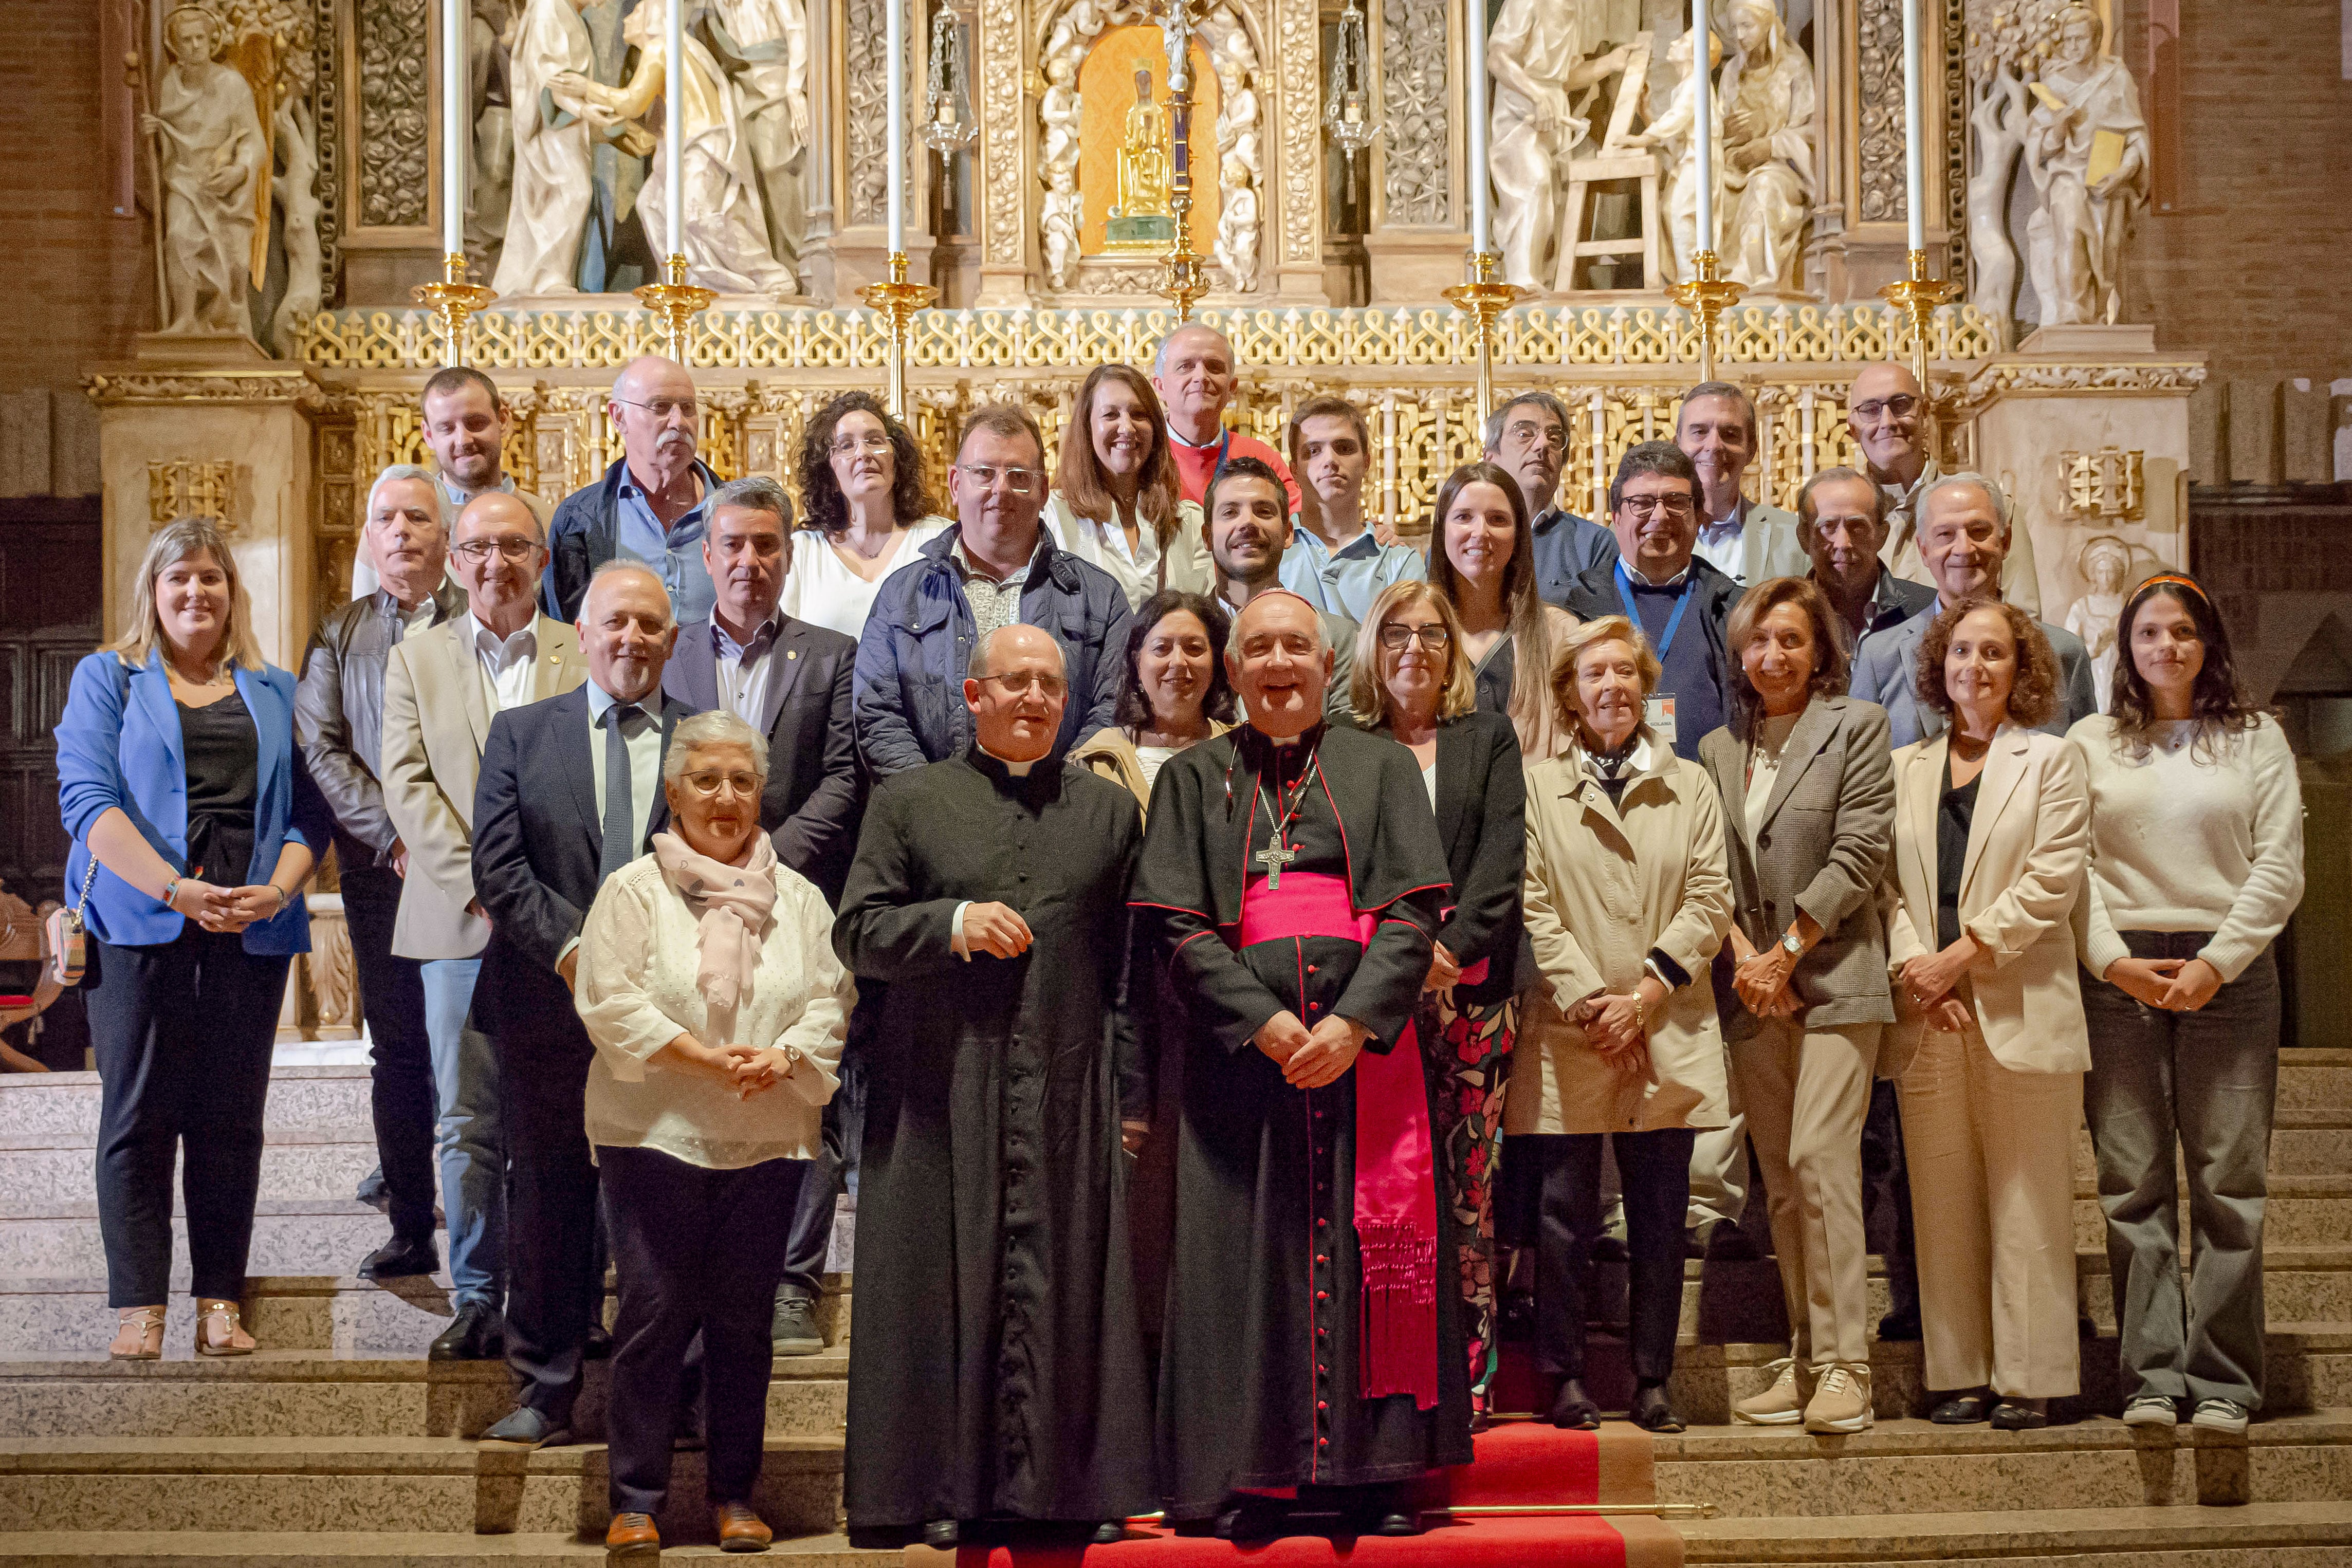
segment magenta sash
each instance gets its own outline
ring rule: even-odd
[[[1420,1048],[1411,1022],[1388,1054],[1363,1052],[1356,1059],[1354,1218],[1362,1266],[1361,1384],[1365,1398],[1411,1394],[1418,1409],[1431,1409],[1438,1401],[1436,1331],[1437,1219],[1433,1140]],[[1261,878],[1250,881],[1244,893],[1237,946],[1293,938],[1327,937],[1369,945],[1380,916],[1354,911],[1344,877],[1293,872],[1276,890]]]

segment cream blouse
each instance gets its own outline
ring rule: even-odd
[[[595,1050],[586,1082],[586,1130],[592,1145],[651,1148],[706,1169],[734,1169],[777,1158],[814,1158],[820,1147],[820,1107],[833,1096],[855,988],[830,945],[832,914],[814,884],[779,863],[778,894],[755,971],[730,1019],[711,1011],[696,987],[699,914],[667,883],[655,857],[647,853],[606,879],[583,925],[576,991],[577,1009]],[[708,1045],[797,1048],[803,1058],[789,1077],[747,1101],[716,1080],[648,1065],[648,1060],[683,1032]]]

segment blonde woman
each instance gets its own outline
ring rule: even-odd
[[[1506,1071],[1517,1029],[1517,977],[1533,967],[1519,914],[1527,795],[1516,731],[1503,716],[1480,711],[1458,622],[1446,600],[1427,582],[1409,580],[1380,591],[1360,634],[1350,681],[1350,706],[1356,724],[1404,744],[1419,762],[1447,856],[1452,887],[1423,992],[1419,1035],[1435,1074],[1433,1129],[1443,1184],[1457,1232],[1457,1283],[1465,1307],[1474,1431],[1486,1423],[1486,1393],[1496,1366],[1492,1183],[1499,1147]]]
[[[1681,758],[1644,724],[1645,702],[1659,680],[1659,660],[1625,616],[1599,616],[1561,640],[1553,720],[1569,740],[1564,752],[1528,766],[1523,905],[1535,962],[1504,1120],[1507,1239],[1537,1249],[1538,1359],[1557,1387],[1549,1419],[1563,1428],[1597,1427],[1600,1413],[1581,1384],[1591,1247],[1601,1225],[1601,1134],[1610,1134],[1622,1184],[1631,1259],[1632,1420],[1654,1433],[1684,1429],[1665,1394],[1678,1331],[1693,1130],[1727,1124],[1725,1057],[1708,971],[1733,920],[1720,796],[1703,767]]]
[[[294,676],[262,661],[247,593],[223,533],[209,520],[179,518],[155,533],[136,576],[128,632],[78,664],[57,735],[60,814],[70,838],[66,900],[88,899],[89,963],[83,989],[102,1086],[96,1182],[119,1360],[160,1356],[172,1264],[173,1165],[181,1160],[200,1355],[237,1355],[256,1348],[239,1316],[263,1146],[263,1111],[278,1017],[291,956],[310,947],[302,890],[332,825],[295,739]]]

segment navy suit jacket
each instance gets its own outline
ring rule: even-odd
[[[484,747],[475,803],[473,875],[478,896],[493,924],[474,1001],[478,1023],[486,1031],[516,1039],[551,1037],[591,1050],[555,962],[567,944],[579,936],[600,884],[604,834],[592,758],[587,685],[569,693],[496,715]],[[647,852],[651,836],[669,825],[666,800],[656,799],[643,841],[630,847],[632,858]],[[660,709],[664,755],[678,721],[691,715],[684,705],[665,699]]]
[[[817,886],[830,904],[837,904],[856,845],[866,787],[856,749],[853,706],[856,642],[841,633],[783,616],[771,656],[779,663],[770,678],[782,687],[768,738],[768,771],[760,816],[780,861]],[[709,621],[684,625],[664,673],[664,694],[698,715],[719,706],[715,648]]]

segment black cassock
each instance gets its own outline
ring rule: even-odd
[[[1147,1511],[1153,1497],[1147,1398],[1126,1226],[1115,1069],[1133,1040],[1119,1000],[1128,884],[1141,837],[1133,795],[1084,769],[1050,758],[1024,779],[980,751],[892,777],[873,796],[834,933],[837,953],[856,976],[887,987],[867,1056],[845,1496],[853,1528],[996,1517],[1097,1521]],[[1003,903],[1024,917],[1034,943],[1021,958],[956,957],[950,946],[955,909],[965,901]]]
[[[1413,1019],[1449,875],[1418,768],[1409,751],[1386,737],[1333,727],[1279,748],[1246,727],[1191,747],[1162,767],[1132,897],[1161,920],[1161,947],[1186,1009],[1184,1099],[1178,1149],[1176,1222],[1156,1416],[1161,1493],[1171,1520],[1210,1517],[1234,1490],[1392,1483],[1471,1458],[1464,1353],[1450,1288],[1434,1291],[1434,1406],[1423,1409],[1410,1393],[1364,1397],[1364,1270],[1355,1224],[1357,1068],[1322,1090],[1295,1090],[1251,1039],[1264,1022],[1286,1009],[1310,1027],[1336,1012],[1371,1030],[1366,1053],[1389,1052]],[[1353,912],[1376,917],[1368,944],[1314,935],[1241,943],[1244,893],[1270,869],[1255,857],[1275,841],[1275,820],[1295,797],[1304,801],[1288,828],[1284,878],[1341,878]],[[1312,748],[1320,776],[1297,795]],[[1415,1080],[1425,1115],[1427,1080]]]

